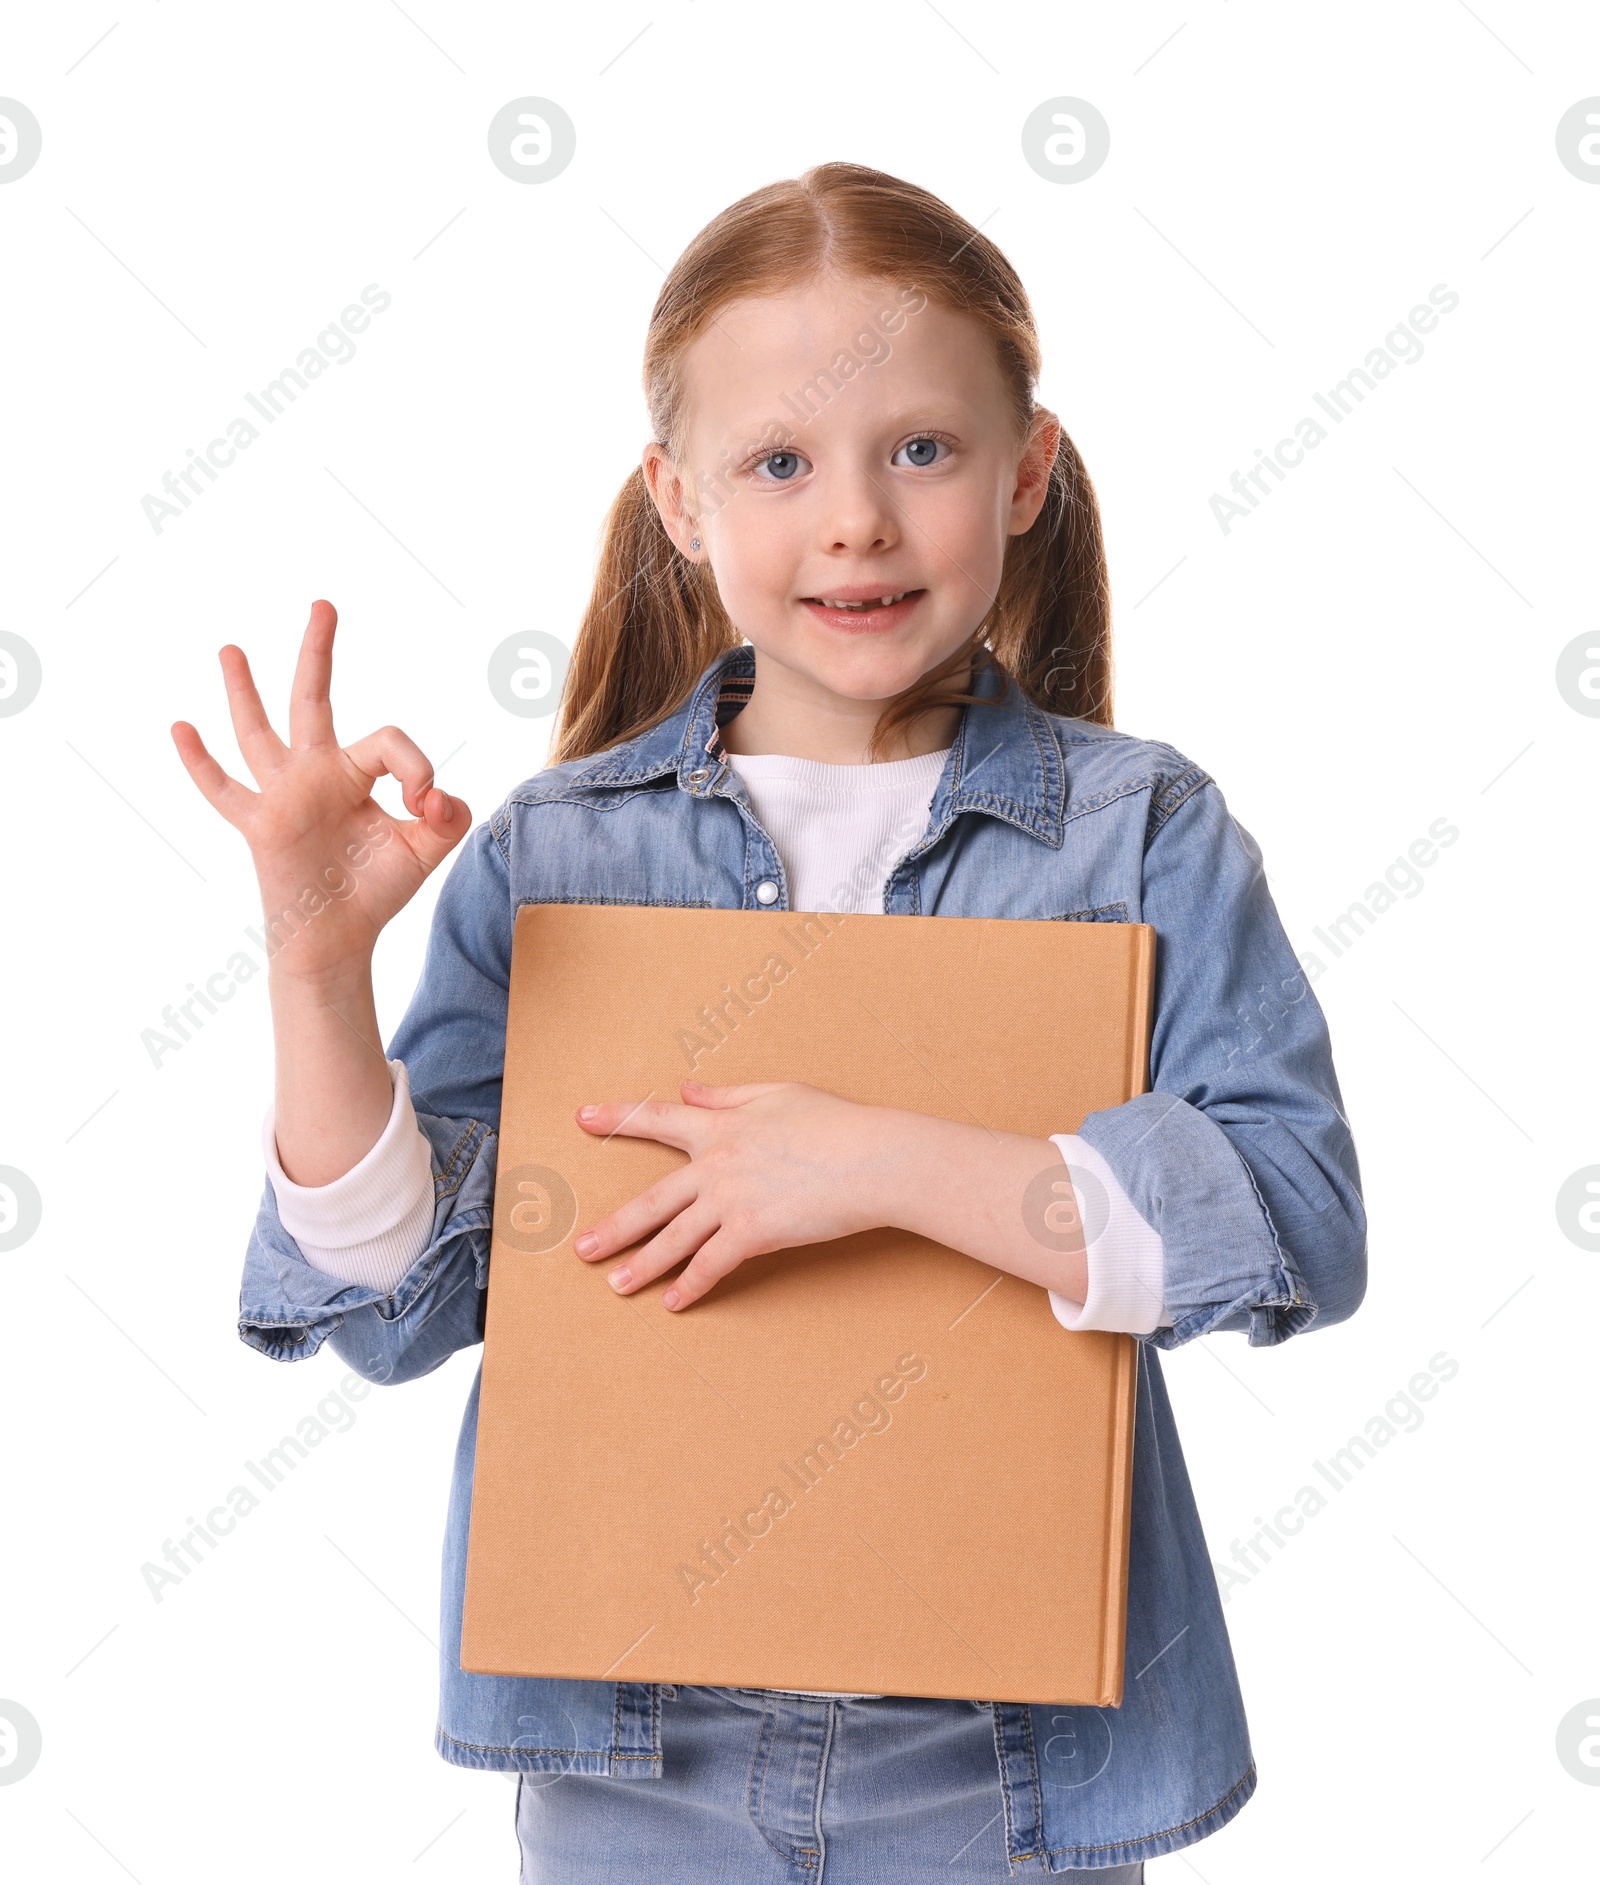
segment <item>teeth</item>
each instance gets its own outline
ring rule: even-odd
[[[823,598],[818,599],[826,607],[857,612],[880,606],[889,606],[902,599],[907,592],[901,592],[895,595],[886,595],[873,601],[853,602]]]

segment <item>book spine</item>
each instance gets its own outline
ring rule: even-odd
[[[1132,1479],[1137,1391],[1138,1345],[1131,1335],[1117,1334],[1110,1337],[1120,1348],[1115,1375],[1107,1481],[1108,1491],[1105,1560],[1109,1575],[1103,1619],[1100,1667],[1100,1706],[1119,1707],[1123,1701],[1127,1618],[1126,1613],[1131,1534]]]
[[[1125,1675],[1126,1612],[1131,1533],[1132,1480],[1137,1392],[1138,1344],[1130,1335],[1112,1335],[1120,1349],[1115,1375],[1107,1480],[1108,1489],[1105,1561],[1109,1574],[1103,1618],[1099,1684],[1102,1706],[1118,1707],[1122,1703]],[[1153,1008],[1155,960],[1158,938],[1152,925],[1131,925],[1127,1035],[1126,1098],[1149,1091],[1149,1048]]]
[[[1128,1071],[1127,1076],[1127,1098],[1149,1091],[1149,1050],[1153,1004],[1155,955],[1158,938],[1153,927],[1147,924],[1129,925],[1131,933],[1131,967],[1127,1024]]]

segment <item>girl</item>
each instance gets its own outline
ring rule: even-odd
[[[1350,1316],[1365,1291],[1364,1212],[1324,1021],[1267,894],[1259,851],[1203,768],[1169,746],[1112,729],[1107,578],[1094,489],[1058,419],[1034,401],[1040,349],[1022,284],[990,240],[925,191],[865,167],[829,163],[736,202],[696,237],[661,289],[646,343],[644,382],[655,434],[609,514],[595,590],[574,649],[553,759],[476,828],[405,733],[389,726],[341,748],[328,705],[334,611],[314,603],[292,688],[287,746],[270,727],[239,648],[221,650],[234,726],[258,793],[228,778],[185,722],[172,733],[195,784],[250,843],[274,937],[275,1102],[262,1131],[268,1179],[246,1261],[239,1332],[268,1357],[297,1361],[325,1342],[370,1380],[411,1380],[482,1337],[511,935],[519,903],[565,901],[1149,922],[1159,935],[1150,1091],[1046,1142],[855,1103],[797,1083],[684,1088],[679,1103],[600,1093],[579,1114],[587,1130],[649,1135],[690,1155],[671,1176],[576,1239],[622,1293],[657,1288],[682,1313],[746,1257],[885,1224],[916,1230],[1045,1288],[1066,1328],[1127,1330],[1140,1340],[1125,1697],[1118,1710],[465,1674],[457,1657],[477,1410],[475,1384],[461,1430],[444,1553],[439,1753],[460,1766],[516,1770],[524,1879],[686,1882],[996,1880],[1021,1863],[1124,1881],[1231,1820],[1257,1785],[1234,1663],[1156,1352],[1222,1329],[1264,1346]],[[385,1055],[369,974],[377,932],[460,842],[437,903],[421,983]],[[1062,1165],[1090,1233],[1064,1253],[1032,1235],[1021,1205],[1030,1180]],[[369,794],[384,773],[400,781],[410,822],[392,820]]]

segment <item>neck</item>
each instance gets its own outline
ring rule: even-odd
[[[742,710],[720,730],[725,751],[740,755],[777,754],[834,764],[868,763],[868,744],[887,702],[880,700],[858,700],[832,693],[792,670],[770,661],[756,650],[753,694]],[[959,726],[962,709],[955,705],[932,710],[894,728],[873,759],[880,762],[915,757],[950,747]],[[952,678],[952,686],[964,691],[970,680],[970,670]]]

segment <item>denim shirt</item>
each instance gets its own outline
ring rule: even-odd
[[[1220,1331],[1263,1347],[1351,1316],[1366,1289],[1365,1216],[1324,1017],[1290,946],[1267,888],[1260,852],[1207,772],[1170,746],[1036,708],[1001,671],[988,669],[965,710],[921,835],[888,874],[885,913],[1150,923],[1158,933],[1149,1092],[1087,1116],[1079,1128],[1164,1242],[1166,1326],[1139,1338],[1124,1697],[1117,1709],[998,1703],[993,1711],[1010,1855],[1054,1871],[1133,1863],[1184,1847],[1231,1820],[1255,1789],[1256,1773],[1231,1647],[1157,1352]],[[240,1337],[273,1360],[300,1361],[324,1344],[373,1382],[408,1382],[482,1339],[513,924],[520,904],[556,901],[788,911],[785,869],[716,738],[718,697],[753,672],[753,649],[741,645],[709,664],[686,704],[650,730],[603,753],[545,769],[518,786],[463,843],[440,888],[420,984],[387,1050],[407,1064],[418,1122],[433,1147],[435,1210],[430,1242],[390,1295],[313,1270],[282,1226],[268,1182],[245,1257]],[[460,1428],[443,1550],[438,1753],[461,1767],[660,1777],[662,1684],[468,1674],[458,1660],[479,1391],[475,1379]]]

